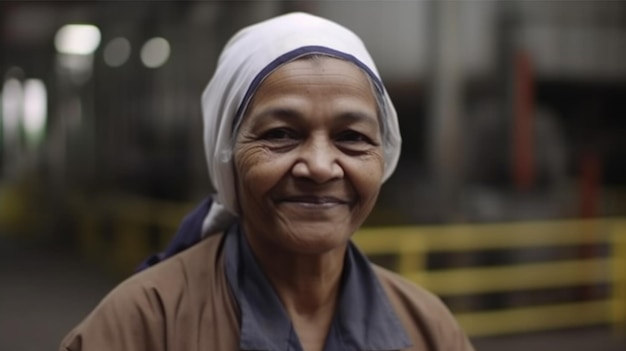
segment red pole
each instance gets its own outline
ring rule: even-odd
[[[515,56],[514,89],[514,112],[513,135],[513,177],[515,188],[520,191],[525,191],[531,189],[534,182],[534,150],[533,146],[534,142],[534,127],[533,123],[534,113],[534,86],[531,59],[526,52],[521,51]]]
[[[580,214],[582,218],[594,218],[598,213],[599,192],[601,177],[601,163],[600,158],[596,152],[590,151],[586,151],[581,155],[580,184]],[[592,244],[587,244],[580,247],[580,257],[584,259],[598,256],[598,248]],[[593,286],[585,286],[580,292],[582,297],[587,300],[594,298],[597,294],[598,288]],[[593,236],[594,232],[585,233],[586,236]],[[592,274],[592,272],[587,272],[583,274]]]
[[[580,195],[580,214],[582,218],[591,218],[597,215],[598,200],[599,194],[599,187],[601,175],[601,169],[600,160],[596,152],[587,151],[583,153],[581,158]]]

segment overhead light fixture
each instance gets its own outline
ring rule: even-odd
[[[8,160],[14,156],[19,143],[19,131],[21,119],[23,103],[23,88],[21,82],[14,78],[10,78],[4,82],[2,89],[1,103],[1,114],[2,121],[0,121],[2,125],[2,144],[0,144],[0,151],[2,151],[6,160]]]
[[[156,37],[147,41],[143,46],[140,53],[141,59],[144,65],[149,68],[157,68],[163,65],[168,59],[170,55],[170,47],[169,42],[165,39],[160,37]]]
[[[22,113],[23,101],[23,88],[21,82],[13,77],[4,82],[2,93],[2,113],[4,134],[8,134],[17,133],[20,123]]]
[[[121,37],[117,37],[108,42],[104,49],[104,53],[103,54],[105,63],[111,67],[118,67],[124,64],[128,59],[130,55],[131,51],[131,47],[130,43],[127,38]]]
[[[64,54],[89,55],[93,53],[99,46],[101,38],[100,30],[95,25],[81,24],[69,24],[60,28],[57,32],[55,38],[55,46],[57,51]]]
[[[29,141],[36,142],[43,136],[45,128],[47,116],[47,93],[45,85],[43,81],[39,79],[28,79],[24,82],[23,95],[23,125],[24,131]]]

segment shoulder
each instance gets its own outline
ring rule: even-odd
[[[181,314],[194,298],[208,292],[206,287],[212,270],[217,270],[222,235],[214,235],[186,250],[152,267],[133,275],[121,283],[105,296],[95,309],[75,328],[62,341],[61,350],[79,350],[83,349],[96,350],[162,350],[166,332],[167,319]],[[217,264],[208,264],[213,261]]]
[[[398,300],[403,303],[407,304],[407,307],[412,306],[427,310],[434,313],[448,310],[438,297],[424,288],[389,270],[374,264],[371,265],[376,275],[386,292],[390,297]]]
[[[419,314],[419,317],[425,317],[429,320],[440,319],[438,318],[452,319],[451,314],[446,306],[437,296],[403,277],[382,267],[373,264],[373,269],[393,305],[401,305],[404,309],[408,309]]]
[[[472,349],[467,337],[460,327],[452,314],[444,303],[434,294],[395,273],[376,265],[372,264],[373,269],[393,307],[412,339],[420,339],[425,338],[427,342],[433,349],[440,350],[468,351]]]
[[[173,299],[180,299],[180,296],[195,292],[206,281],[214,277],[221,267],[221,256],[220,252],[223,239],[223,234],[216,234],[205,239],[184,251],[177,254],[166,260],[135,274],[124,281],[113,290],[102,302],[105,303],[112,300],[124,303],[139,305],[153,310],[158,309],[166,309],[170,306],[166,304],[162,306],[151,304],[147,306],[143,306],[146,302],[158,300],[162,303],[168,302]]]
[[[129,286],[155,287],[162,291],[166,292],[170,290],[175,286],[182,288],[189,284],[193,284],[199,281],[198,278],[202,277],[211,276],[221,265],[221,253],[224,235],[221,233],[212,235],[183,251],[173,256],[168,259],[142,271],[129,278],[125,283]]]

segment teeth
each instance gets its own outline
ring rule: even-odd
[[[318,204],[330,203],[334,203],[339,202],[335,199],[325,198],[304,198],[306,199],[301,199],[301,202],[308,202]]]
[[[294,198],[289,198],[285,199],[285,201],[290,202],[294,202],[312,204],[321,204],[319,205],[328,204],[333,204],[342,203],[342,201],[338,199],[329,197],[296,197]]]

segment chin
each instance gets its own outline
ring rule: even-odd
[[[288,250],[303,254],[322,254],[337,249],[345,248],[352,235],[352,231],[344,229],[340,230],[336,227],[313,225],[305,228],[301,228],[297,230],[292,229],[285,233],[286,239],[284,243]]]

